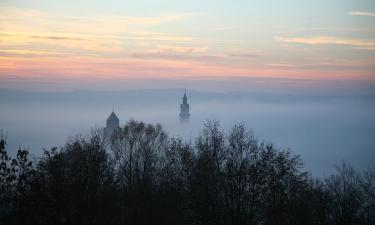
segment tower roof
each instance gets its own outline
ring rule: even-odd
[[[111,121],[115,120],[119,120],[119,119],[113,110],[112,112],[108,118],[107,121],[110,121],[113,120]]]

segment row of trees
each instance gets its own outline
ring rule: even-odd
[[[217,121],[208,121],[193,144],[188,144],[177,138],[170,138],[160,125],[153,125],[130,120],[125,126],[116,130],[110,138],[104,138],[101,130],[95,130],[88,136],[77,136],[68,140],[64,147],[45,151],[43,156],[35,162],[30,161],[27,150],[19,150],[16,159],[7,155],[5,139],[1,137],[0,150],[0,224],[174,224],[231,225],[240,224],[299,224],[329,225],[375,224],[375,168],[360,173],[344,163],[335,174],[327,178],[313,178],[304,170],[301,158],[286,150],[277,149],[272,145],[257,141],[252,132],[242,124],[235,125],[226,135]]]

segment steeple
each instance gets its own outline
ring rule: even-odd
[[[104,134],[106,137],[110,137],[112,135],[113,131],[119,128],[119,119],[115,113],[114,110],[114,105],[113,108],[112,112],[108,118],[107,117],[106,123],[106,127],[104,129]]]
[[[189,110],[189,105],[187,102],[186,88],[184,93],[183,100],[183,101],[181,105],[180,106],[180,120],[181,122],[185,122],[189,120],[190,115]]]
[[[185,87],[185,92],[183,98],[183,104],[187,104],[187,98],[186,93],[186,89]]]

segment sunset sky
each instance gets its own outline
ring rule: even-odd
[[[7,88],[31,90],[62,90],[93,89],[104,90],[113,89],[181,87],[196,88],[222,88],[247,90],[248,84],[271,88],[281,86],[287,88],[291,86],[306,88],[343,84],[346,88],[374,90],[375,84],[375,0],[259,0],[249,1],[194,0],[184,1],[176,0],[134,1],[112,0],[66,0],[62,1],[42,0],[0,0],[0,88]]]

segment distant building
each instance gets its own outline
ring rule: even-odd
[[[189,121],[190,114],[189,111],[189,104],[187,103],[186,88],[185,91],[183,98],[183,102],[180,106],[180,120],[181,122],[185,122]]]
[[[115,130],[119,128],[119,119],[113,110],[112,112],[106,121],[106,127],[104,129],[104,136],[106,137],[110,137]]]

